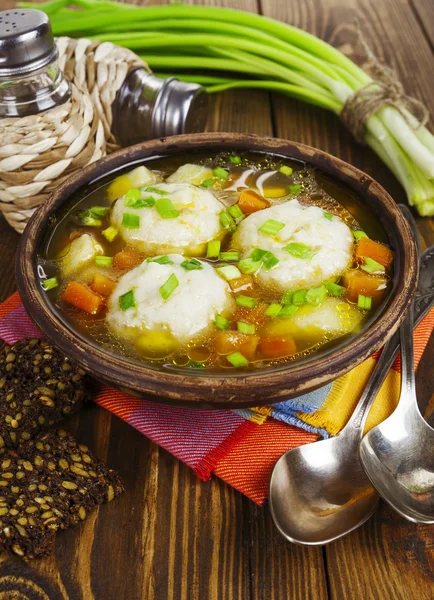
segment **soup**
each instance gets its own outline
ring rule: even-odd
[[[322,351],[357,333],[381,303],[390,285],[393,255],[375,218],[365,214],[360,202],[354,195],[308,165],[261,154],[220,153],[213,156],[196,155],[155,159],[84,191],[52,222],[39,262],[41,284],[50,303],[72,329],[96,345],[136,361],[144,361],[179,369],[253,369],[282,364]]]

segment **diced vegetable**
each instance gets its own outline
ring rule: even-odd
[[[291,256],[308,260],[310,260],[316,253],[311,247],[301,243],[292,242],[283,248],[284,251],[288,252]]]
[[[325,281],[323,285],[326,287],[328,293],[332,296],[339,297],[343,295],[346,289],[342,286],[330,281]]]
[[[360,268],[368,273],[373,274],[384,274],[386,270],[384,266],[376,261],[368,257],[364,257],[364,264],[360,265]]]
[[[113,261],[113,265],[116,269],[123,270],[129,270],[133,268],[142,262],[142,258],[135,250],[131,249],[127,249],[120,252],[115,255]]]
[[[103,300],[100,296],[92,291],[86,286],[81,283],[74,281],[68,283],[66,288],[60,297],[62,301],[66,302],[91,315],[97,315],[103,307]]]
[[[239,278],[232,280],[229,283],[232,290],[236,293],[241,291],[245,291],[253,289],[253,279],[251,275],[247,274],[242,274]]]
[[[122,222],[122,226],[123,226],[128,229],[138,229],[140,226],[140,216],[135,214],[129,213],[124,213],[123,216]]]
[[[258,300],[256,298],[240,294],[236,296],[236,304],[239,306],[249,308],[254,308],[256,305]]]
[[[79,237],[75,238],[70,244],[66,253],[60,261],[60,267],[62,274],[62,276],[67,277],[79,271],[89,264],[94,261],[95,257],[103,252],[102,248],[94,239],[90,234],[84,234]]]
[[[227,229],[232,232],[236,230],[236,224],[234,220],[230,214],[225,210],[219,213],[220,222],[225,229]]]
[[[233,366],[238,368],[246,366],[250,363],[249,362],[240,352],[236,352],[227,356],[227,359]]]
[[[221,261],[227,262],[238,261],[240,257],[240,253],[237,251],[228,251],[226,252],[221,252],[219,257]]]
[[[279,259],[270,251],[267,251],[264,255],[262,259],[263,264],[266,270],[270,270],[273,267],[279,263]]]
[[[359,294],[357,304],[358,308],[365,310],[370,310],[372,307],[372,298]]]
[[[230,206],[227,210],[230,215],[236,220],[242,220],[245,216],[238,204],[237,204]]]
[[[140,198],[133,203],[129,205],[131,208],[135,209],[148,208],[152,208],[155,204],[155,199],[152,197],[148,197],[146,198]]]
[[[327,219],[331,221],[333,218],[333,214],[329,212],[325,211],[323,212],[323,216]]]
[[[209,242],[208,241],[207,248],[206,257],[209,258],[218,258],[220,254],[221,242],[220,240],[214,240]]]
[[[254,261],[261,261],[263,258],[267,253],[267,251],[259,248],[255,248],[250,255],[249,259],[250,258]]]
[[[327,289],[325,285],[320,286],[311,288],[307,291],[306,298],[307,303],[317,307],[324,299],[327,295]]]
[[[46,291],[48,291],[55,288],[59,285],[56,277],[52,277],[47,279],[42,282],[42,288]]]
[[[229,177],[229,172],[225,169],[221,167],[218,167],[213,170],[213,175],[216,177],[220,179],[225,180]]]
[[[369,239],[367,235],[364,231],[360,230],[354,230],[353,229],[352,234],[356,241],[358,241],[362,239],[362,238],[366,238]]]
[[[108,228],[102,231],[103,236],[110,242],[112,242],[117,236],[119,232],[117,228],[113,226],[109,226]]]
[[[90,207],[90,211],[93,215],[98,216],[106,216],[109,212],[110,211],[110,207],[100,206],[95,206],[91,208]]]
[[[269,207],[270,203],[261,196],[255,192],[251,190],[246,190],[241,193],[238,204],[240,208],[244,214],[251,214]]]
[[[241,322],[243,321],[238,321],[237,324],[237,328],[238,332],[248,335],[253,335],[255,332],[255,325],[251,323]]]
[[[166,255],[163,256],[155,258],[147,258],[147,262],[154,262],[158,264],[167,265],[167,264],[172,265],[174,264],[170,257]]]
[[[283,305],[288,305],[293,303],[293,298],[294,292],[289,290],[287,290],[284,294],[281,301]]]
[[[278,234],[285,226],[285,224],[281,222],[276,221],[272,219],[268,219],[268,220],[264,222],[258,230],[263,233],[267,235],[274,236]]]
[[[155,207],[160,216],[164,219],[178,218],[179,212],[174,206],[172,202],[169,198],[158,198],[155,203]]]
[[[273,318],[277,317],[283,308],[281,304],[273,303],[269,305],[270,306],[266,309],[265,314],[267,316]]]
[[[352,302],[357,303],[359,294],[371,297],[374,302],[381,297],[387,286],[388,277],[382,276],[373,276],[357,269],[348,269],[343,276],[341,282],[346,287],[346,297]]]
[[[135,348],[143,357],[150,359],[162,359],[170,356],[178,349],[179,344],[172,334],[168,331],[164,330],[155,330],[151,331],[148,331],[140,335],[135,341]]]
[[[291,176],[293,172],[293,169],[290,167],[286,165],[282,165],[279,169],[280,172],[288,176]]]
[[[141,195],[141,191],[137,188],[132,188],[125,194],[124,199],[124,205],[128,207],[130,207],[139,199]]]
[[[112,266],[113,262],[113,257],[105,256],[96,256],[95,259],[95,265],[99,267],[107,268]]]
[[[302,185],[300,184],[295,184],[288,187],[289,192],[296,195],[301,191],[302,187]]]
[[[80,212],[79,212],[78,216],[81,221],[85,226],[92,227],[99,227],[102,225],[102,221],[99,217],[95,215],[89,210],[84,210]]]
[[[278,315],[279,318],[291,318],[297,312],[298,308],[298,306],[294,305],[287,305],[282,308]]]
[[[122,311],[124,312],[130,308],[134,307],[135,303],[134,290],[129,290],[129,291],[119,297],[119,305]]]
[[[232,164],[237,165],[241,164],[242,161],[240,156],[236,155],[234,156],[229,156],[229,160],[231,163]]]
[[[174,291],[179,285],[179,281],[174,273],[172,273],[165,283],[159,288],[159,290],[161,297],[165,300],[166,300],[171,296]]]
[[[216,334],[215,339],[215,348],[217,353],[221,355],[227,355],[235,352],[239,352],[249,360],[253,360],[259,341],[259,336],[253,335],[248,335],[232,331],[221,331]]]
[[[214,179],[206,179],[200,184],[202,188],[206,188],[204,189],[211,187],[214,183]]]
[[[188,271],[195,270],[203,270],[203,266],[201,262],[195,258],[191,258],[183,261],[180,266],[186,270]]]
[[[240,270],[234,265],[226,265],[228,266],[218,267],[216,270],[222,277],[228,281],[239,278],[241,274]]]
[[[140,166],[125,174],[118,177],[108,186],[107,191],[109,199],[112,200],[119,198],[127,193],[132,188],[136,188],[158,182],[160,178],[159,174],[148,169],[144,166]]]
[[[217,314],[213,322],[214,324],[218,329],[225,330],[230,326],[230,321],[226,319],[223,315],[219,314]]]
[[[166,179],[167,183],[190,183],[196,185],[201,185],[204,187],[205,180],[211,181],[211,186],[213,182],[212,177],[212,170],[207,167],[190,163],[188,163],[181,166]]]
[[[364,259],[369,258],[384,266],[387,269],[391,267],[393,260],[393,252],[386,246],[378,242],[372,240],[366,237],[361,237],[356,245],[355,254],[355,259],[357,263],[364,264]]]
[[[259,348],[259,352],[263,359],[276,359],[290,356],[296,353],[296,346],[295,342],[291,336],[282,336],[280,337],[268,337],[260,339]]]
[[[292,301],[294,305],[302,305],[306,303],[307,291],[308,290],[298,290],[293,293],[293,297]]]
[[[144,189],[145,192],[155,194],[162,196],[166,196],[170,194],[169,193],[167,190],[161,189],[153,186],[149,186]]]
[[[112,293],[116,286],[116,282],[104,275],[99,273],[95,273],[92,285],[92,290],[98,294],[104,297],[108,296]]]
[[[250,258],[249,258],[241,260],[238,264],[238,269],[243,273],[247,273],[247,274],[256,272],[262,265],[262,260],[258,261],[255,261]]]

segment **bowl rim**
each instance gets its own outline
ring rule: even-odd
[[[18,287],[25,309],[38,327],[55,346],[99,379],[128,393],[154,400],[200,407],[246,407],[280,401],[318,388],[341,376],[368,358],[392,336],[403,320],[415,293],[418,276],[417,250],[410,228],[394,200],[373,178],[338,158],[310,146],[282,139],[235,133],[202,133],[176,136],[147,141],[118,151],[78,171],[59,185],[44,204],[34,212],[21,238],[16,261],[16,277]],[[388,235],[395,243],[395,268],[401,275],[397,280],[395,289],[383,311],[365,331],[339,348],[306,363],[290,363],[279,370],[218,375],[191,373],[184,375],[167,371],[158,371],[111,354],[90,344],[67,327],[50,309],[38,280],[36,258],[47,220],[82,187],[134,163],[144,162],[158,156],[170,155],[185,151],[203,150],[208,147],[216,149],[260,152],[273,154],[309,163],[352,188],[376,213]]]

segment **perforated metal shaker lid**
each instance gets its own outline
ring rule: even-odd
[[[0,11],[0,77],[11,77],[28,74],[45,66],[57,57],[58,52],[53,37],[49,20],[46,14],[41,11],[32,9],[14,9]]]

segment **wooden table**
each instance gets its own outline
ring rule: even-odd
[[[72,432],[122,475],[128,491],[113,504],[103,506],[78,527],[60,535],[52,557],[27,564],[16,558],[0,557],[0,598],[128,600],[322,600],[326,598],[355,600],[388,599],[425,600],[434,598],[434,528],[410,524],[384,505],[364,526],[343,539],[322,548],[299,547],[285,542],[274,528],[268,508],[260,508],[218,479],[203,484],[188,468],[126,424],[97,406],[90,406],[68,424]],[[342,48],[348,43],[347,25],[357,16],[370,45],[380,58],[396,69],[407,90],[425,102],[434,116],[433,78],[434,6],[432,0],[208,0],[205,4],[220,4],[270,16],[294,24]],[[316,108],[266,92],[245,90],[227,93],[212,97],[208,131],[232,131],[282,137],[310,144],[340,157],[372,175],[400,202],[404,201],[403,190],[370,149],[355,144],[335,116]],[[0,300],[7,298],[15,289],[13,262],[19,236],[0,219]],[[431,365],[434,361],[433,343],[421,362],[417,378],[419,398],[428,415],[434,408]],[[418,219],[419,228],[426,245],[434,243],[433,221]],[[9,589],[20,589],[23,595],[12,596]]]

